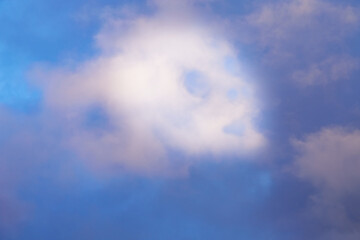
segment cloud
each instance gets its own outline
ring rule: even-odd
[[[0,181],[0,238],[3,239],[7,239],[16,232],[27,216],[27,205],[21,200],[19,198],[17,190],[23,175],[25,175],[23,171],[24,164],[18,164],[21,157],[20,154],[23,150],[20,141],[15,141],[16,145],[11,145],[15,142],[12,141],[13,129],[11,129],[11,122],[15,119],[6,113],[0,108]],[[20,148],[22,151],[19,151]]]
[[[352,131],[341,128],[333,127],[335,128],[326,128],[317,133],[309,135],[303,140],[295,140],[294,145],[300,154],[296,160],[300,176],[310,179],[317,185],[330,190],[334,193],[341,193],[354,190],[360,180],[360,177],[357,170],[360,165],[360,130],[354,130]]]
[[[96,37],[96,43],[101,49],[101,54],[93,59],[79,64],[75,70],[64,69],[38,70],[34,77],[43,89],[46,107],[63,119],[62,125],[68,128],[68,145],[86,159],[97,166],[118,166],[125,169],[142,172],[155,172],[170,168],[180,169],[178,164],[171,160],[171,152],[175,151],[183,155],[187,159],[209,154],[216,157],[223,156],[239,156],[252,153],[260,148],[265,142],[264,136],[257,130],[254,120],[260,110],[256,103],[254,86],[243,70],[230,43],[211,29],[202,24],[201,18],[193,14],[194,8],[181,4],[183,10],[178,10],[176,14],[171,14],[170,7],[166,4],[160,6],[154,14],[146,16],[135,16],[124,18],[109,18],[103,29]],[[98,109],[98,117],[104,121],[96,129],[83,126],[90,117],[95,105]]]
[[[359,174],[360,164],[360,131],[347,129],[339,127],[330,127],[309,135],[301,140],[294,140],[293,144],[298,153],[294,165],[295,172],[301,178],[311,182],[316,186],[319,191],[312,196],[312,213],[317,217],[321,218],[322,222],[331,226],[336,233],[331,233],[331,235],[341,234],[350,235],[359,235],[354,230],[359,229],[360,223],[360,210],[358,204],[360,198],[359,187],[360,178]]]
[[[298,70],[293,73],[292,78],[301,85],[306,86],[324,84],[331,82],[342,80],[346,80],[350,78],[351,73],[358,69],[359,65],[359,61],[357,59],[347,56],[331,56],[319,63],[315,63],[311,64],[308,68],[302,70]]]
[[[303,86],[322,85],[343,79],[347,79],[352,72],[358,69],[357,61],[352,56],[353,53],[347,48],[347,40],[352,38],[357,31],[359,24],[359,9],[350,5],[323,0],[293,0],[289,1],[277,1],[262,4],[251,13],[245,17],[241,17],[239,33],[238,34],[242,40],[252,44],[255,43],[258,48],[262,49],[265,64],[285,73],[287,78],[290,79]]]

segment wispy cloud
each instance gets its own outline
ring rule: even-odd
[[[351,74],[352,73],[359,68],[359,63],[358,59],[348,56],[332,56],[318,63],[314,63],[307,68],[303,70],[299,70],[294,72],[292,78],[298,83],[303,86],[317,85],[321,84],[325,84],[336,81],[345,80],[349,79]]]
[[[351,51],[347,50],[347,40],[351,38],[357,30],[359,26],[359,9],[345,3],[339,3],[322,0],[292,0],[290,1],[277,1],[262,4],[240,21],[242,28],[238,31],[242,39],[255,44],[264,51],[264,63],[286,73],[288,78],[303,86],[318,85],[323,85],[337,80],[346,79],[354,70],[358,69],[357,60],[352,57]]]
[[[312,206],[315,216],[320,217],[321,221],[330,225],[334,231],[329,235],[344,234],[344,236],[358,235],[355,230],[359,229],[360,223],[359,218],[360,214],[360,210],[357,203],[360,198],[359,192],[360,188],[359,186],[360,178],[358,171],[360,167],[360,130],[354,130],[346,129],[339,127],[332,127],[330,128],[325,128],[320,131],[306,136],[303,140],[293,140],[294,147],[298,152],[294,165],[294,168],[298,176],[314,184],[319,190],[312,198],[313,206]],[[328,239],[335,239],[328,236]]]

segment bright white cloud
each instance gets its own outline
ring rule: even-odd
[[[91,131],[73,131],[69,137],[69,145],[96,165],[117,165],[127,169],[143,172],[161,171],[170,167],[174,164],[169,156],[169,150],[177,151],[189,158],[209,154],[218,157],[226,155],[237,156],[254,152],[266,141],[253,122],[259,111],[254,98],[254,88],[251,84],[251,79],[247,79],[236,56],[236,52],[224,38],[205,26],[191,13],[195,9],[187,10],[188,6],[181,4],[183,11],[178,9],[173,16],[167,4],[162,6],[156,14],[149,16],[140,16],[129,19],[109,19],[105,27],[96,37],[97,43],[102,49],[102,54],[96,58],[82,64],[74,71],[56,70],[42,73],[43,85],[47,104],[52,110],[61,111],[71,125],[81,124],[81,111],[98,102],[105,108],[112,125],[112,130],[95,136]],[[188,164],[184,162],[182,168]]]

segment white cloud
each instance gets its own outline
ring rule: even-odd
[[[96,36],[97,44],[102,48],[102,54],[94,59],[80,64],[75,71],[60,70],[44,71],[36,76],[42,79],[46,103],[52,111],[60,111],[69,125],[77,129],[81,124],[81,113],[94,103],[100,103],[108,114],[113,128],[100,136],[86,130],[74,130],[69,137],[69,145],[84,157],[96,165],[109,166],[118,165],[126,169],[142,172],[154,172],[170,168],[174,164],[169,157],[169,150],[177,151],[189,157],[199,156],[209,154],[218,157],[229,155],[237,156],[254,152],[266,141],[253,122],[259,111],[254,96],[254,87],[241,69],[241,63],[237,61],[236,53],[227,40],[202,24],[200,20],[191,13],[195,10],[187,11],[188,5],[181,5],[184,11],[177,11],[177,14],[169,14],[169,5],[159,8],[158,12],[151,16],[138,16],[131,19],[109,19],[103,30]],[[188,164],[183,162],[182,167]]]

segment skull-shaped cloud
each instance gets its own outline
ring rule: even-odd
[[[137,17],[133,19],[117,19],[111,18],[95,39],[102,50],[100,55],[92,60],[81,64],[74,70],[65,70],[43,71],[42,76],[46,102],[50,108],[59,110],[66,119],[74,124],[84,124],[84,114],[89,116],[93,105],[100,106],[99,117],[104,120],[102,128],[110,127],[105,131],[95,135],[93,129],[86,128],[70,133],[68,144],[87,159],[96,164],[119,163],[123,168],[144,172],[167,169],[174,163],[170,159],[170,153],[176,151],[190,158],[207,154],[218,157],[226,155],[237,156],[251,153],[265,143],[264,137],[255,128],[254,120],[259,110],[255,103],[254,94],[254,87],[244,74],[235,51],[227,41],[189,14],[188,20],[169,14],[169,10],[160,8],[158,12],[150,16]]]

